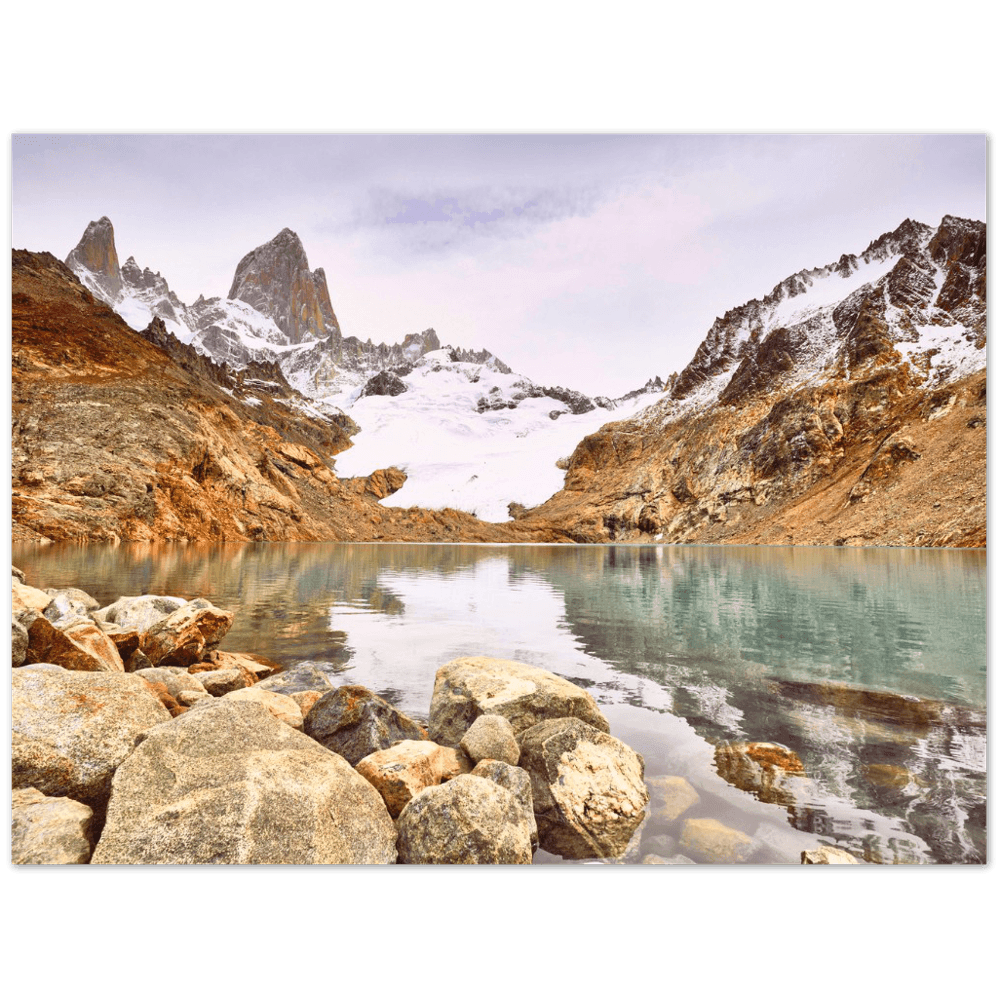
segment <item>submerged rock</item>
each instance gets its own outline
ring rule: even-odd
[[[152,730],[115,774],[104,831],[92,857],[93,864],[378,864],[395,862],[396,829],[379,794],[342,759],[278,720],[260,704],[221,699]]]
[[[509,721],[516,735],[547,719],[575,717],[606,733],[610,731],[609,725],[590,694],[568,681],[546,670],[514,661],[485,657],[465,657],[447,663],[437,671],[430,712],[429,730],[432,738],[446,745],[457,746],[474,721],[481,715],[492,714],[501,715]]]
[[[789,785],[790,776],[805,774],[802,762],[795,752],[780,744],[765,742],[736,742],[720,745],[715,752],[716,769],[720,776],[736,787],[753,794],[762,802],[788,806],[794,804],[795,796]]]
[[[712,818],[703,817],[689,819],[684,822],[680,840],[680,846],[695,856],[696,860],[714,863],[725,863],[729,864],[747,861],[755,849],[756,845],[751,837],[740,831],[731,828]]]
[[[687,780],[678,776],[657,776],[646,779],[651,792],[651,813],[653,821],[667,824],[674,821],[690,808],[699,803],[700,796]]]

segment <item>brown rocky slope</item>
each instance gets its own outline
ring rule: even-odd
[[[757,399],[737,408],[719,408],[661,428],[650,429],[637,420],[608,425],[581,442],[571,458],[565,489],[530,514],[561,524],[577,541],[685,542],[751,544],[986,546],[986,375],[981,372],[935,393],[908,389],[902,376],[886,373],[858,383],[831,384],[777,399]]]
[[[157,345],[164,333],[154,325],[140,336],[49,253],[12,252],[12,516],[14,541],[239,540],[561,541],[566,535],[544,523],[487,524],[459,511],[391,510],[377,504],[406,480],[398,469],[380,470],[363,479],[338,479],[332,456],[350,445],[347,428],[295,408],[286,384],[272,400],[256,394],[250,406],[240,377],[174,348],[175,357]]]
[[[530,514],[559,524],[578,541],[648,541],[755,544],[885,545],[978,547],[986,545],[986,235],[983,223],[946,216],[936,230],[910,220],[874,241],[862,254],[789,277],[764,298],[734,309],[716,321],[689,366],[669,383],[663,401],[625,422],[609,424],[580,443],[570,459],[564,489]]]

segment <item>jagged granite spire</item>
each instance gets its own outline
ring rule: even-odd
[[[333,310],[323,269],[309,270],[306,254],[300,239],[291,229],[285,228],[276,237],[247,254],[238,264],[228,298],[242,300],[273,320],[293,344],[333,336],[339,339],[339,325]]]
[[[75,272],[82,270],[89,272],[94,280],[107,295],[110,301],[116,300],[121,293],[122,287],[121,271],[115,245],[113,227],[109,217],[103,216],[99,220],[90,222],[77,245],[67,257],[65,263]]]

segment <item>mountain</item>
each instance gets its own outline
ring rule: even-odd
[[[81,281],[139,332],[157,320],[176,340],[231,371],[260,365],[280,373],[282,384],[309,400],[314,411],[336,421],[353,420],[356,446],[341,462],[340,471],[362,477],[377,469],[397,465],[409,478],[401,501],[433,508],[454,507],[493,521],[508,520],[511,503],[518,509],[539,504],[562,486],[562,472],[556,463],[567,456],[580,438],[598,429],[613,409],[627,416],[658,397],[665,385],[657,378],[618,400],[589,396],[561,386],[542,386],[513,371],[490,351],[442,345],[434,329],[409,334],[399,344],[378,344],[343,335],[332,306],[324,270],[311,270],[300,237],[287,228],[239,260],[227,299],[199,297],[190,307],[180,301],[159,273],[140,268],[131,256],[118,271],[113,227],[106,217],[90,225],[66,262]]]
[[[962,546],[986,544],[986,226],[981,222],[945,216],[936,228],[910,220],[873,240],[864,251],[788,277],[766,294],[717,317],[686,369],[668,379],[663,399],[628,421],[609,424],[583,440],[570,457],[564,489],[532,513],[568,528],[579,541],[633,541]]]
[[[237,267],[228,298],[244,301],[272,320],[292,345],[332,336],[339,338],[340,329],[330,301],[325,274],[322,268],[310,272],[305,250],[297,234],[286,227],[269,242],[258,247],[242,258]]]
[[[113,301],[121,297],[123,281],[114,240],[114,231],[111,221],[106,216],[89,223],[76,247],[71,251],[66,260],[67,265],[76,272],[81,272],[86,275],[93,291],[102,298]]]
[[[297,234],[287,228],[240,259],[227,297],[200,297],[188,306],[177,297],[161,274],[139,266],[132,256],[119,267],[113,225],[107,217],[91,223],[65,262],[91,292],[114,309],[134,330],[144,330],[155,317],[162,320],[170,334],[216,361],[237,369],[254,362],[277,362],[290,383],[308,397],[318,400],[347,386],[357,386],[382,369],[412,363],[423,354],[443,347],[432,329],[410,334],[399,344],[378,344],[343,335],[332,305],[324,269],[310,270],[305,248]],[[464,360],[484,362],[493,354],[458,349]]]
[[[165,332],[238,377],[253,406],[274,406],[273,393],[292,400],[299,413],[334,423],[353,443],[335,456],[337,475],[365,482],[387,467],[401,470],[378,488],[390,519],[400,503],[463,510],[496,521],[514,517],[508,528],[585,542],[632,541],[948,546],[984,546],[986,526],[986,228],[982,222],[945,216],[936,227],[910,220],[871,241],[865,249],[787,277],[763,295],[717,317],[691,361],[681,372],[613,400],[537,384],[509,369],[490,352],[445,346],[431,329],[389,346],[342,335],[322,270],[311,271],[300,241],[289,229],[242,258],[230,291],[244,298],[199,299],[189,307],[175,299],[163,278],[129,261],[119,268],[110,221],[92,223],[69,259],[81,281],[137,329],[149,332],[155,314]],[[483,528],[471,520],[462,529],[481,539]]]
[[[549,525],[521,521],[492,526],[456,510],[386,509],[378,504],[406,482],[400,469],[373,469],[363,477],[339,478],[332,466],[358,428],[342,414],[337,420],[295,391],[273,362],[255,362],[235,371],[180,343],[158,316],[138,333],[51,254],[15,250],[12,257],[12,535],[18,541],[408,540],[559,541],[566,537]]]

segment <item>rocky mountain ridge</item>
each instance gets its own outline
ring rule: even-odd
[[[626,541],[937,545],[984,546],[986,523],[986,231],[984,223],[945,216],[937,228],[910,220],[873,241],[860,255],[845,255],[831,265],[792,274],[766,296],[729,311],[715,321],[688,367],[669,381],[662,400],[628,421],[610,424],[582,441],[569,460],[564,489],[531,513],[563,525],[580,541]]]
[[[313,401],[360,386],[380,372],[413,364],[419,357],[447,346],[458,361],[491,365],[495,370],[511,372],[492,352],[442,345],[434,329],[406,335],[401,343],[385,344],[343,335],[331,302],[324,269],[310,270],[305,249],[298,235],[288,228],[244,256],[237,265],[227,297],[199,297],[190,306],[180,301],[161,274],[139,266],[132,256],[119,267],[113,225],[106,216],[90,224],[65,261],[86,287],[118,312],[136,330],[144,330],[155,317],[161,319],[169,333],[215,361],[236,369],[255,363],[277,363],[289,384]]]

